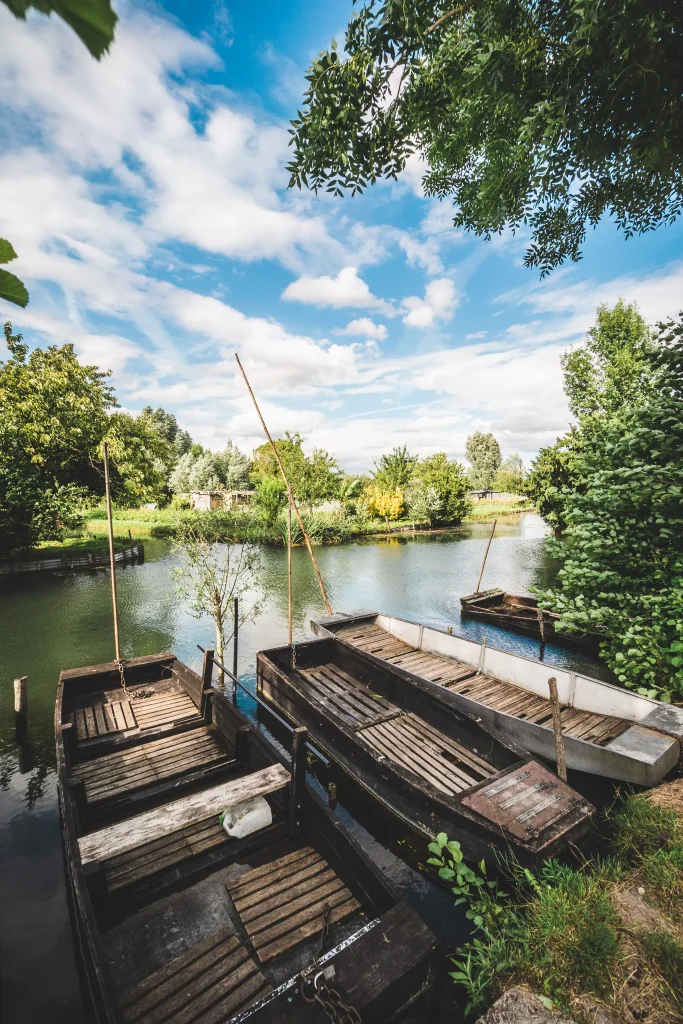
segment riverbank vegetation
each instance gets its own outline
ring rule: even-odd
[[[563,535],[561,543],[553,543],[553,554],[562,562],[557,586],[538,593],[542,605],[560,613],[563,630],[596,632],[602,636],[601,655],[622,683],[644,694],[668,701],[683,701],[683,390],[683,316],[650,330],[635,306],[619,301],[612,309],[602,306],[584,345],[563,357],[565,388],[576,423],[567,435],[540,452],[524,487],[540,512]]]
[[[670,806],[661,806],[656,799],[668,786],[647,796],[621,798],[605,813],[606,852],[576,868],[550,860],[535,873],[501,857],[495,882],[487,878],[483,861],[475,871],[464,865],[459,847],[442,835],[430,847],[430,861],[444,882],[452,883],[458,902],[466,902],[475,930],[472,939],[453,956],[451,977],[466,993],[467,1011],[475,1018],[506,989],[520,984],[534,989],[548,1008],[556,1007],[579,1019],[594,1020],[596,1006],[610,1009],[618,1020],[638,1020],[646,1024],[673,1024],[681,1019],[683,1006],[683,818]]]

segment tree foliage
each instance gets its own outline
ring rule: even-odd
[[[567,435],[558,439],[554,445],[541,449],[537,457],[532,464],[531,470],[524,483],[523,492],[534,504],[538,512],[557,533],[561,533],[567,526],[565,508],[569,495],[581,488],[582,475],[578,459],[583,443],[583,437],[577,427],[573,427]]]
[[[255,509],[269,526],[276,525],[280,511],[287,505],[287,490],[281,477],[263,476],[259,481],[255,489],[254,504]]]
[[[486,489],[491,487],[496,474],[501,464],[501,453],[499,444],[492,433],[476,432],[467,438],[466,445],[466,455],[471,467],[469,475],[472,486],[476,489]]]
[[[417,464],[414,471],[408,501],[411,514],[417,519],[424,519],[432,524],[459,522],[471,509],[471,501],[469,497],[469,482],[463,468],[460,463],[448,459],[446,453],[441,452],[426,457]]]
[[[292,127],[294,157],[289,166],[291,185],[325,188],[338,196],[349,189],[354,193],[383,177],[396,177],[415,151],[429,164],[423,183],[427,194],[453,200],[454,224],[484,236],[524,226],[532,233],[525,261],[545,273],[568,259],[579,259],[587,228],[607,214],[627,236],[673,222],[680,215],[683,196],[683,5],[672,0],[524,0],[477,0],[454,5],[448,0],[371,0],[350,18],[343,56],[335,44],[315,58],[307,74],[308,90]]]
[[[250,460],[229,440],[222,452],[205,451],[198,446],[193,446],[179,458],[169,480],[170,487],[176,493],[185,493],[196,490],[244,490],[250,488]]]
[[[298,433],[286,432],[285,437],[274,442],[291,486],[295,500],[310,507],[338,496],[342,475],[334,458],[322,449],[315,449],[309,457],[303,451],[304,438]],[[251,475],[252,482],[257,485],[264,477],[281,478],[280,470],[270,444],[266,443],[254,451]]]
[[[555,552],[562,561],[558,588],[541,595],[543,602],[561,613],[561,625],[567,629],[600,631],[606,636],[602,646],[603,657],[625,685],[664,699],[683,699],[683,415],[683,317],[659,327],[658,350],[649,356],[659,389],[644,404],[625,406],[617,414],[594,423],[590,440],[575,455],[577,473],[583,486],[567,492],[564,507],[568,541],[555,545]]]
[[[514,453],[503,460],[497,472],[493,482],[494,489],[500,492],[505,492],[515,494],[521,494],[524,492],[525,480],[527,475],[526,468],[522,459],[518,454]]]
[[[376,484],[371,484],[365,489],[364,496],[367,503],[367,509],[370,516],[374,515],[384,518],[388,527],[389,521],[400,519],[404,509],[404,496],[402,491],[398,486],[392,490],[386,490]]]
[[[384,454],[374,461],[375,468],[372,474],[376,486],[387,491],[405,487],[409,484],[418,461],[417,456],[410,455],[407,450],[407,445],[395,447],[391,453]]]
[[[148,419],[142,416],[136,418],[124,413],[114,413],[109,418],[105,438],[109,446],[112,498],[119,504],[126,506],[135,506],[145,501],[164,503],[167,499],[167,469],[173,458],[171,446]],[[102,458],[103,450],[101,444],[98,449],[98,458]]]

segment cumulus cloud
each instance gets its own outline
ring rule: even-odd
[[[428,282],[423,300],[416,296],[407,297],[401,303],[401,309],[404,313],[403,322],[408,326],[420,328],[432,327],[436,320],[448,320],[452,318],[459,302],[454,282],[448,278],[441,278]]]
[[[382,341],[386,339],[388,331],[385,325],[377,324],[370,318],[359,318],[351,321],[343,328],[334,329],[334,334],[341,336],[361,337],[378,341]]]
[[[375,309],[387,315],[393,315],[394,311],[389,303],[373,295],[367,283],[360,278],[356,267],[346,266],[340,270],[336,277],[325,275],[319,277],[303,276],[288,285],[281,296],[283,300],[339,309],[348,307],[357,308]]]

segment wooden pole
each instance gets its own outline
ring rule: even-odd
[[[292,597],[292,501],[291,488],[288,488],[288,555],[287,559],[288,575],[288,642],[291,647],[293,641],[293,620]]]
[[[480,587],[491,543],[494,533],[497,521],[497,519],[494,519],[491,533],[489,537],[484,556],[475,593],[480,593]]]
[[[543,609],[537,606],[537,616],[539,624],[541,638],[541,642],[545,644],[545,626],[543,613]]]
[[[234,597],[234,616],[233,647],[233,676],[237,678],[238,672],[238,640],[239,618],[239,597]],[[237,689],[236,684],[233,679],[232,687],[233,693],[233,703],[236,703]]]
[[[306,785],[306,776],[307,760],[306,745],[308,737],[308,730],[303,727],[294,727],[292,737],[292,768],[290,788],[290,818],[289,825],[291,837],[299,835],[301,825],[301,815],[303,807]]]
[[[561,715],[561,709],[558,694],[556,677],[551,677],[548,681],[553,719],[553,728],[558,776],[566,783],[567,777],[566,761],[564,743],[562,732]]]
[[[291,494],[291,487],[278,451],[268,430],[241,362],[236,352],[235,357],[257,412],[260,421],[267,439],[270,444],[289,494]],[[302,520],[297,504],[292,495],[291,502],[306,543],[307,548],[313,565],[327,614],[331,615],[332,611],[318,565],[313,552],[311,542]]]
[[[116,661],[120,663],[121,659],[118,612],[116,579],[114,545],[113,526],[111,502],[108,454],[108,444],[105,440],[103,445],[105,480],[106,501],[108,525],[109,547],[111,579],[114,633]]]
[[[212,714],[211,696],[213,691],[212,685],[214,649],[207,649],[204,653],[202,672],[202,691],[200,705],[200,716],[210,724]]]
[[[14,680],[14,698],[15,726],[17,735],[21,738],[25,737],[27,733],[27,715],[28,711],[27,698],[27,685],[28,677],[24,676]]]

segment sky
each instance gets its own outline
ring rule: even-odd
[[[581,262],[558,269],[545,279],[522,264],[527,238],[509,233],[487,242],[453,228],[451,205],[422,195],[420,161],[415,159],[397,182],[380,183],[359,197],[341,199],[288,189],[289,122],[301,104],[309,60],[334,37],[341,43],[352,0],[290,0],[278,2],[179,0],[165,4],[117,3],[120,22],[111,52],[98,63],[63,21],[34,12],[22,23],[0,4],[0,230],[20,254],[10,267],[29,287],[31,301],[25,311],[0,300],[0,317],[11,320],[32,347],[72,342],[81,360],[112,371],[120,407],[136,415],[147,404],[171,410],[196,441],[217,451],[230,439],[249,454],[264,438],[234,359],[239,352],[272,434],[300,431],[307,449],[326,447],[349,472],[366,471],[378,455],[400,444],[422,456],[438,450],[463,459],[468,433],[493,430],[505,456],[517,451],[527,462],[568,428],[570,417],[562,387],[560,354],[582,340],[600,302],[635,301],[651,324],[683,308],[683,223],[629,240],[607,221],[590,232]]]

